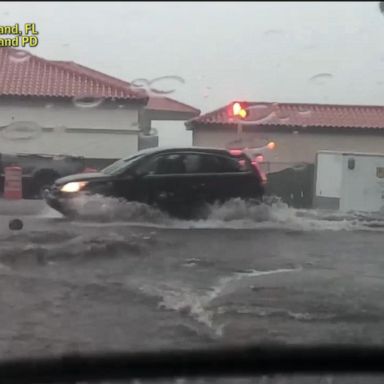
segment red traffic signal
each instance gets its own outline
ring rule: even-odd
[[[247,104],[242,102],[234,102],[230,104],[227,113],[228,111],[228,117],[232,118],[236,117],[235,118],[245,119],[248,115]]]

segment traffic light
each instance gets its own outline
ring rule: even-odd
[[[231,103],[228,108],[227,113],[229,118],[234,118],[245,119],[248,115],[247,104],[243,102],[236,102],[238,101]]]

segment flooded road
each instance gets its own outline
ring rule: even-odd
[[[280,205],[245,207],[243,202],[235,201],[226,206],[214,208],[209,219],[193,222],[176,221],[137,207],[130,211],[133,221],[113,220],[88,220],[68,222],[46,208],[38,214],[23,216],[24,229],[12,232],[8,228],[8,221],[15,216],[2,215],[0,225],[0,320],[0,353],[7,357],[79,351],[86,352],[100,350],[111,351],[193,347],[256,342],[283,343],[384,343],[384,252],[384,234],[380,217],[366,217],[311,211],[299,211]]]

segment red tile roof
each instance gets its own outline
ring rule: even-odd
[[[201,111],[188,105],[166,97],[150,97],[150,98],[146,107],[148,109],[159,111],[166,111],[170,110],[184,112],[188,112],[195,115],[199,115]]]
[[[242,122],[243,125],[256,126],[295,127],[367,128],[384,129],[384,106],[333,105],[317,104],[281,103],[257,102],[246,102],[248,111],[248,115]],[[205,126],[213,124],[237,124],[233,118],[228,117],[228,105],[217,110],[200,116],[188,121],[185,126],[192,128],[199,126]]]
[[[31,54],[26,51],[9,48],[0,48],[0,95],[55,97],[94,97],[113,98],[133,100],[141,100],[146,101],[148,97],[143,91],[134,89],[121,83],[116,78],[114,82],[110,77],[91,70],[73,63],[52,61],[46,60]]]
[[[198,116],[201,111],[193,107],[175,100],[167,97],[155,96],[150,96],[147,104],[145,108],[155,111],[180,112],[189,113],[193,116]],[[73,68],[87,75],[96,76],[106,81],[117,85],[118,86],[128,87],[132,87],[131,83],[124,81],[89,68],[81,65],[74,62],[60,61],[55,61],[55,62],[68,67]]]
[[[0,48],[0,95],[59,97],[97,97],[149,101],[145,109],[189,114],[187,118],[198,115],[200,111],[188,105],[166,97],[149,97],[145,91],[134,87],[128,82],[116,78],[103,73],[70,61],[51,61],[33,55],[26,51],[12,48]]]
[[[143,93],[144,91],[137,88],[132,87],[130,83],[120,79],[111,76],[93,69],[84,66],[74,62],[70,61],[53,61],[51,62],[56,63],[69,69],[73,70],[86,76],[95,77],[101,80],[101,81],[105,81],[118,87],[127,87],[131,89],[140,93]]]

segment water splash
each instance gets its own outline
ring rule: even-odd
[[[384,231],[384,213],[366,214],[357,212],[343,213],[338,211],[306,209],[296,209],[289,206],[276,197],[266,196],[262,203],[244,200],[239,198],[233,199],[221,204],[217,203],[208,206],[204,218],[196,220],[185,220],[172,218],[164,212],[158,209],[139,202],[128,202],[122,199],[110,198],[95,195],[78,197],[71,201],[71,207],[78,212],[78,219],[71,224],[78,226],[120,226],[124,225],[160,228],[185,229],[220,229],[291,230],[304,232],[315,231]],[[52,215],[52,210],[45,212],[41,217]]]
[[[250,315],[253,317],[276,317],[292,319],[302,322],[327,321],[337,319],[337,315],[332,313],[319,313],[297,312],[292,311],[287,309],[277,308],[269,308],[254,306],[239,305],[233,304],[223,305],[218,308],[216,313],[220,315],[234,314],[243,315]]]
[[[158,223],[167,224],[171,220],[169,216],[158,209],[139,202],[129,202],[121,199],[105,197],[98,195],[91,196],[82,196],[72,199],[70,207],[78,213],[80,220],[93,220],[105,222],[114,222],[123,221],[133,223]]]
[[[317,216],[305,215],[306,210],[300,210],[292,208],[278,199],[272,202],[267,201],[261,204],[251,202],[240,199],[234,199],[220,205],[218,204],[211,206],[210,212],[207,219],[193,222],[189,227],[196,228],[223,228],[244,229],[248,228],[263,229],[292,229],[304,231],[309,230],[338,230],[346,228],[339,222],[329,222]]]
[[[18,265],[23,268],[33,265],[47,265],[58,261],[69,262],[74,259],[79,261],[96,260],[105,260],[108,258],[116,258],[124,256],[125,262],[131,258],[141,257],[147,254],[149,248],[153,246],[156,242],[156,235],[144,236],[138,234],[124,233],[124,235],[111,232],[100,235],[90,234],[81,234],[67,231],[56,233],[51,233],[48,242],[46,231],[30,231],[21,233],[15,242],[13,237],[9,236],[2,239],[2,251],[0,257],[1,262],[5,265],[11,266]]]
[[[63,218],[63,215],[57,211],[53,209],[48,206],[45,206],[38,215],[38,217],[43,218],[55,218],[60,219],[58,218]]]
[[[199,323],[202,324],[214,332],[215,336],[220,337],[223,335],[224,324],[216,324],[214,317],[216,311],[210,307],[213,301],[219,297],[227,294],[238,289],[238,284],[245,279],[250,279],[262,276],[302,271],[300,269],[275,269],[277,270],[261,271],[254,270],[242,272],[236,272],[228,276],[222,277],[209,289],[200,294],[188,287],[182,284],[177,282],[170,284],[169,283],[157,285],[137,283],[141,292],[151,296],[158,296],[162,299],[159,304],[160,308],[176,311],[191,317]]]

